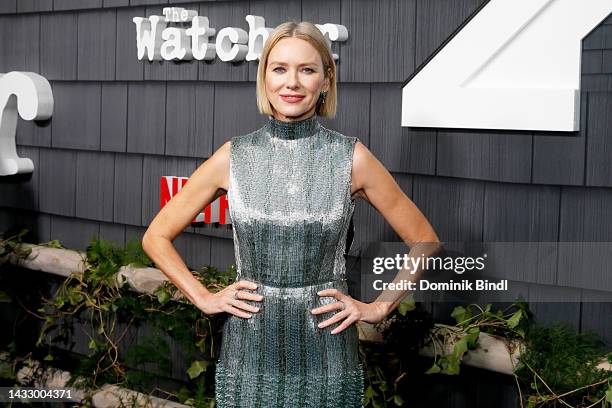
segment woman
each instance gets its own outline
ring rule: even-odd
[[[336,107],[336,70],[329,46],[317,28],[309,22],[287,22],[277,27],[268,38],[260,58],[257,80],[257,101],[260,112],[269,115],[268,124],[253,133],[232,138],[194,172],[185,186],[158,214],[143,237],[143,247],[157,265],[197,307],[207,314],[230,313],[229,319],[225,322],[220,357],[216,370],[216,396],[219,407],[329,407],[362,407],[363,375],[359,360],[356,321],[378,323],[398,305],[404,293],[385,292],[373,303],[363,303],[347,295],[344,254],[347,231],[356,198],[364,198],[379,211],[407,244],[438,241],[436,234],[420,211],[402,192],[390,174],[357,138],[345,136],[321,126],[316,116],[334,116]],[[193,277],[172,245],[174,239],[204,207],[227,191],[232,221],[238,280],[217,293],[211,293]]]

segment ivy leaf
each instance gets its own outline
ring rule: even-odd
[[[468,336],[470,336],[471,335],[466,335],[456,342],[453,347],[453,355],[459,359],[467,352],[468,348]]]
[[[477,327],[472,327],[466,332],[469,333],[465,336],[467,343],[467,345],[468,349],[472,350],[476,348],[479,337],[480,331],[481,330]]]
[[[441,372],[441,368],[435,363],[424,373],[427,374],[434,374],[439,373]]]
[[[515,328],[519,323],[522,316],[522,310],[519,310],[512,315],[507,321],[508,327],[511,328]]]
[[[53,356],[50,353],[46,356],[45,356],[43,360],[46,361],[50,361],[54,360]]]
[[[372,399],[373,397],[378,395],[372,386],[373,385],[369,385],[367,389],[365,390],[364,395],[366,401]]]
[[[467,309],[462,306],[458,306],[456,307],[455,307],[451,315],[451,317],[455,318],[457,324],[461,324],[462,323],[468,319],[471,318],[471,310]]]
[[[12,298],[4,291],[0,291],[0,302],[3,303],[10,303],[12,300]]]
[[[191,365],[187,371],[188,375],[189,375],[190,379],[194,379],[207,369],[209,362],[207,361],[199,360],[195,360]]]
[[[404,405],[404,401],[400,395],[396,394],[393,396],[393,400],[396,406],[402,406]]]
[[[458,375],[460,372],[460,358],[453,354],[452,354],[445,357],[447,363],[443,370],[441,372],[442,374],[453,375]]]
[[[407,312],[412,311],[416,308],[415,302],[413,297],[410,293],[407,297],[402,300],[398,307],[398,312],[403,316],[405,316]]]
[[[612,406],[612,384],[610,384],[606,393],[605,394],[606,398],[606,402]]]
[[[156,289],[154,293],[157,297],[158,300],[161,305],[163,305],[169,301],[170,299],[170,295],[166,289],[162,286],[161,286]]]

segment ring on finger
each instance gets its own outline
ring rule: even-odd
[[[239,291],[237,289],[234,294],[234,299],[238,299],[238,295]]]
[[[345,303],[340,301],[341,305],[341,309],[340,310],[342,311],[346,309],[346,305]]]

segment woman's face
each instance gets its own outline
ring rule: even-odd
[[[288,37],[280,40],[269,53],[265,77],[265,83],[266,95],[272,106],[275,119],[285,121],[294,121],[307,118],[314,114],[320,93],[329,89],[329,79],[325,77],[321,57],[315,48],[308,42],[298,38]]]

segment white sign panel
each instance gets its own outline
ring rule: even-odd
[[[28,158],[22,158],[17,155],[15,138],[18,118],[18,114],[25,120],[44,120],[52,117],[53,107],[53,97],[50,84],[44,77],[32,72],[14,72],[0,75],[0,176],[13,175],[23,173],[31,173],[34,168],[33,162]]]
[[[491,0],[455,37],[404,86],[402,96],[402,126],[560,131],[578,131],[579,127],[581,40],[608,15],[612,12],[612,0]]]

